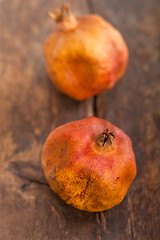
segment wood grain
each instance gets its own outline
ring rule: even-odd
[[[92,0],[70,1],[73,12],[77,15],[96,12],[108,20],[121,31],[128,44],[130,53],[130,61],[125,75],[115,88],[96,97],[79,103],[57,92],[49,80],[45,68],[43,49],[43,44],[46,38],[55,27],[55,23],[47,17],[46,13],[54,7],[59,6],[67,1],[49,0],[22,1],[18,0],[5,0],[0,2],[1,14],[1,70],[0,93],[0,198],[0,239],[7,240],[28,240],[32,239],[53,240],[85,240],[120,240],[131,239],[158,240],[160,236],[160,219],[159,215],[160,209],[160,183],[159,176],[160,142],[159,138],[160,124],[160,111],[159,104],[160,100],[159,67],[158,61],[159,57],[158,34],[159,7],[158,0],[148,1],[128,0],[117,1],[119,0],[98,1]],[[61,201],[51,190],[45,180],[40,164],[40,155],[42,146],[49,132],[59,125],[82,118],[89,115],[95,115],[108,120],[125,130],[132,139],[137,160],[138,174],[127,195],[122,203],[110,210],[100,213],[90,213],[79,211]]]

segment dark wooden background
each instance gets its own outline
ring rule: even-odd
[[[57,92],[47,76],[44,59],[43,44],[48,35],[55,27],[55,23],[47,17],[46,12],[65,2],[58,0],[0,0],[1,22],[1,70],[0,93],[0,240],[7,240],[106,240],[136,240],[160,240],[160,234],[160,104],[159,45],[160,38],[158,25],[160,21],[160,5],[158,0],[74,0],[70,1],[74,14],[79,15],[89,13],[96,13],[101,15],[112,23],[123,35],[129,47],[130,55],[129,64],[125,75],[113,89],[87,101],[77,102]],[[100,213],[88,213],[77,210],[61,201],[51,190],[45,181],[40,162],[40,157],[42,146],[49,132],[61,124],[86,117],[90,115],[94,115],[105,119],[125,130],[132,140],[137,162],[138,174],[122,203],[110,210]]]

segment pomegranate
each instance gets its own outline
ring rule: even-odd
[[[102,211],[109,209],[118,204],[122,201],[128,189],[136,175],[136,167],[135,158],[130,138],[120,129],[108,122],[102,119],[94,117],[88,117],[81,120],[69,123],[56,128],[48,137],[43,147],[41,161],[45,176],[50,186],[55,193],[68,204],[69,204],[81,210],[92,212]]]
[[[124,73],[128,60],[128,48],[120,33],[108,22],[101,17],[95,14],[84,15],[77,18],[72,14],[67,6],[63,6],[61,10],[56,9],[54,13],[49,12],[49,16],[55,20],[58,24],[58,26],[48,38],[45,43],[45,49],[46,64],[50,79],[54,84],[58,90],[72,98],[78,100],[83,100],[100,93],[105,90],[113,87]]]

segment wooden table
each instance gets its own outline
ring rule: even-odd
[[[51,83],[46,72],[43,49],[43,44],[46,38],[56,25],[52,20],[47,17],[46,12],[56,6],[60,6],[65,1],[51,0],[29,0],[25,1],[19,0],[1,0],[1,54],[0,109],[0,239],[7,240],[91,240],[135,240],[156,240],[160,239],[160,131],[160,81],[158,58],[159,28],[158,30],[160,5],[158,0],[111,0],[105,1],[87,0],[71,1],[72,11],[77,15],[89,13],[98,13],[111,22],[123,35],[129,47],[130,55],[130,61],[125,75],[113,89],[98,96],[82,102],[77,102],[57,92]],[[88,213],[77,210],[61,201],[51,190],[45,180],[40,163],[40,157],[42,146],[49,132],[64,123],[83,118],[89,115],[94,115],[106,119],[124,130],[132,139],[137,162],[138,174],[122,203],[110,210],[100,213]]]

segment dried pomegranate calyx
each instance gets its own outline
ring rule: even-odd
[[[102,133],[97,135],[96,140],[95,139],[97,147],[101,149],[104,148],[107,150],[109,150],[109,151],[113,149],[114,148],[114,144],[115,134],[113,132],[109,132],[109,129],[105,129]]]
[[[76,28],[77,26],[77,21],[74,15],[71,13],[69,4],[65,5],[62,5],[61,9],[57,8],[54,9],[54,13],[52,12],[48,12],[49,17],[50,17],[58,23],[59,23],[59,28],[60,28],[65,31],[68,30],[72,30]]]

